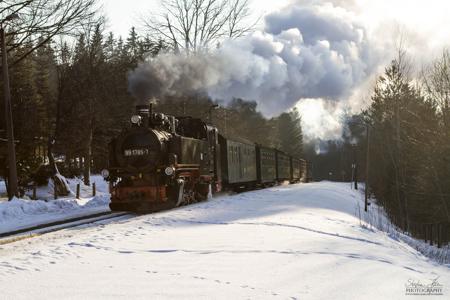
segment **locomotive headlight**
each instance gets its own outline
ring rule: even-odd
[[[107,169],[103,169],[101,172],[102,177],[106,179],[107,178],[109,177],[109,171]]]
[[[168,167],[166,167],[164,171],[167,176],[172,176],[175,172],[175,168],[170,166]]]
[[[141,123],[142,117],[138,115],[133,115],[131,118],[131,122],[132,124],[136,124],[137,125]]]

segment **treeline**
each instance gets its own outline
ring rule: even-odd
[[[133,28],[125,39],[109,34],[103,34],[102,25],[98,24],[86,28],[82,34],[78,34],[72,44],[51,39],[13,66],[10,70],[11,92],[15,134],[19,176],[22,185],[26,185],[35,178],[36,173],[47,178],[57,171],[67,176],[84,175],[86,184],[89,184],[89,174],[107,167],[108,142],[129,124],[130,117],[134,111],[135,99],[129,94],[127,76],[144,58],[157,55],[162,51],[172,51],[162,39],[154,40],[148,36],[139,36]],[[302,135],[299,112],[295,110],[272,119],[266,119],[258,112],[256,102],[235,99],[229,104],[201,95],[173,98],[159,99],[153,108],[158,111],[179,116],[189,116],[198,117],[208,121],[219,127],[220,132],[229,136],[239,136],[258,143],[279,148],[294,155],[302,156]],[[28,43],[8,52],[10,61],[33,48],[33,43]],[[0,137],[5,137],[5,123],[0,123]],[[5,161],[2,161],[3,173],[7,174]],[[4,107],[2,98],[0,115],[4,115]],[[58,170],[52,168],[54,162],[58,162]],[[219,108],[211,109],[212,104],[219,104]],[[212,117],[209,121],[210,108]]]
[[[415,223],[431,223],[450,221],[449,209],[450,203],[450,138],[449,110],[450,72],[449,52],[444,52],[443,56],[436,61],[430,69],[423,72],[420,81],[413,82],[410,76],[412,65],[403,53],[386,69],[385,73],[378,81],[372,97],[372,104],[365,114],[370,130],[370,168],[369,181],[371,190],[396,223],[403,228],[413,230]]]
[[[284,113],[277,117],[269,119],[265,118],[257,109],[257,103],[254,101],[248,101],[241,99],[234,99],[228,103],[220,101],[216,101],[204,96],[192,97],[168,98],[156,103],[156,109],[163,112],[177,116],[190,116],[202,119],[217,126],[221,134],[230,137],[237,136],[259,144],[277,148],[283,151],[299,157],[303,157],[303,137],[301,125],[301,119],[299,111],[294,108],[291,112]],[[213,105],[219,105],[215,109]]]
[[[450,54],[447,49],[441,57],[437,59],[427,68],[420,72],[419,76],[412,76],[413,65],[407,58],[406,54],[400,51],[398,58],[387,67],[384,74],[378,78],[368,109],[359,115],[346,117],[347,126],[342,141],[328,143],[327,152],[320,155],[312,154],[312,148],[307,151],[316,165],[315,174],[318,178],[347,181],[351,179],[352,163],[356,161],[359,168],[359,179],[368,181],[370,193],[377,199],[377,203],[384,207],[392,221],[405,230],[418,234],[423,230],[423,224],[450,222]],[[365,170],[367,153],[369,160],[369,178],[365,178]],[[368,141],[366,134],[367,126],[369,130]],[[369,142],[369,154],[365,151]]]

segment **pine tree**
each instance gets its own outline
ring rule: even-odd
[[[403,228],[408,229],[417,221],[425,222],[437,217],[435,212],[440,210],[441,218],[449,220],[449,211],[448,200],[443,198],[443,190],[439,182],[438,168],[435,159],[440,156],[435,154],[441,149],[437,144],[439,140],[439,123],[437,119],[435,106],[424,98],[419,90],[412,86],[404,72],[404,67],[401,60],[396,60],[387,68],[384,76],[380,77],[372,98],[373,102],[369,110],[369,115],[371,126],[373,151],[371,151],[371,188],[397,224]]]
[[[278,126],[279,146],[281,150],[297,157],[303,157],[303,138],[301,126],[301,118],[298,111],[295,107],[291,112],[281,114],[278,118]]]

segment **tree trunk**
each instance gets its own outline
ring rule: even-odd
[[[89,144],[85,150],[84,160],[83,173],[84,180],[84,184],[89,186],[90,184],[90,171],[91,153],[91,149],[90,142]]]
[[[49,137],[47,145],[47,155],[49,160],[49,164],[51,172],[51,176],[53,176],[58,173],[59,173],[53,153],[53,145],[55,144],[55,140],[54,137]]]
[[[83,173],[84,177],[84,184],[86,185],[90,185],[90,173],[91,165],[92,145],[93,133],[93,129],[92,127],[93,123],[91,120],[90,124],[89,129],[88,139],[87,137],[85,148],[84,165]]]

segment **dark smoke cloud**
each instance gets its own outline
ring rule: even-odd
[[[225,41],[220,48],[207,54],[187,55],[162,54],[141,64],[129,76],[130,90],[137,98],[145,100],[151,97],[201,92],[207,92],[211,97],[228,101],[234,97],[257,101],[259,109],[267,116],[276,115],[294,106],[302,98],[316,98],[338,100],[348,97],[353,88],[365,80],[377,64],[377,55],[372,51],[364,27],[355,20],[353,14],[343,8],[329,4],[317,4],[314,0],[293,4],[280,11],[268,15],[265,19],[265,32],[256,32],[239,40]]]
[[[141,101],[145,101],[154,97],[159,98],[169,95],[182,95],[202,92],[206,92],[208,87],[214,84],[208,76],[212,72],[216,73],[220,66],[214,66],[214,55],[197,55],[193,56],[168,54],[162,54],[157,57],[141,63],[134,71],[130,72],[128,77],[129,83],[129,90],[135,97]]]
[[[142,103],[153,98],[159,97],[162,93],[161,88],[163,83],[161,78],[158,76],[159,74],[152,64],[141,64],[140,66],[128,75],[129,87],[130,92]]]

